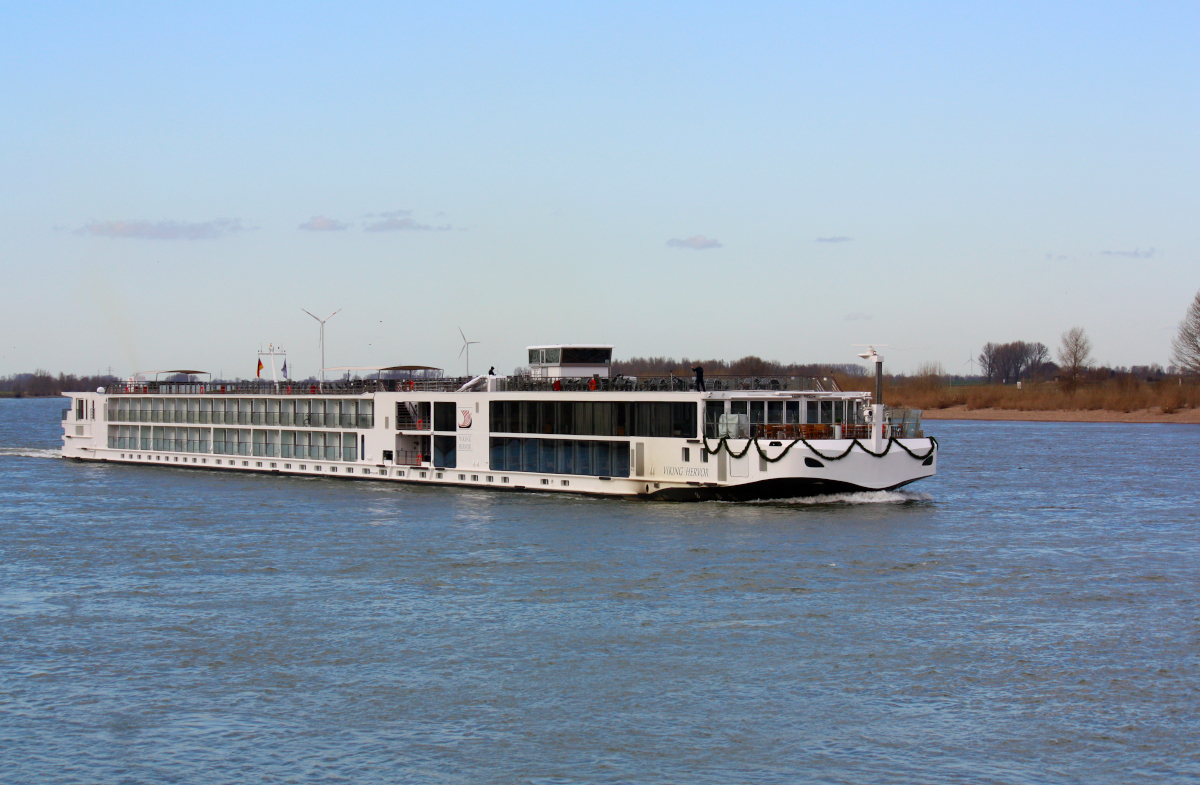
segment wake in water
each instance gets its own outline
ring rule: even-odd
[[[752,501],[748,503],[757,504],[780,505],[875,504],[893,504],[932,501],[933,497],[928,493],[904,491],[863,491],[790,498]]]
[[[0,447],[0,457],[52,458],[55,459],[62,457],[60,451],[52,449],[26,448],[17,447]]]

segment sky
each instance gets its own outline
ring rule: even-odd
[[[1070,326],[1087,330],[1098,363],[1167,365],[1172,335],[1200,286],[1200,7],[1194,3],[602,3],[22,3],[0,2],[0,246],[5,298],[0,314],[0,374],[198,368],[229,376],[253,377],[259,347],[283,346],[295,377],[319,369],[318,324],[300,309],[327,316],[326,361],[338,365],[428,364],[463,373],[459,328],[472,340],[471,371],[512,372],[529,344],[611,343],[615,356],[738,357],[751,354],[787,362],[857,362],[855,344],[883,344],[888,370],[906,373],[929,361],[961,374],[985,342],[1040,341],[1054,348]]]

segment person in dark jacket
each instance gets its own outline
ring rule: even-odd
[[[691,369],[696,375],[696,385],[698,391],[706,391],[704,380],[704,372],[702,366],[698,366]]]

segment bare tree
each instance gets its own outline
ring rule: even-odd
[[[978,359],[983,376],[987,379],[988,383],[992,383],[995,377],[999,372],[998,356],[1002,346],[989,342],[983,346]]]
[[[1082,327],[1074,327],[1062,334],[1062,342],[1058,352],[1058,356],[1060,364],[1060,382],[1067,393],[1073,395],[1084,373],[1092,361],[1091,356],[1092,344]]]
[[[1172,362],[1187,372],[1194,373],[1200,373],[1200,293],[1199,291],[1190,306],[1184,319],[1180,324],[1178,333],[1173,341]]]

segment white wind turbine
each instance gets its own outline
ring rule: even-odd
[[[321,356],[321,381],[324,381],[325,358],[324,349],[324,337],[325,323],[340,311],[340,309],[332,313],[323,320],[317,317],[313,314],[302,308],[302,310],[320,323],[320,339],[319,337]]]
[[[470,378],[469,363],[469,346],[473,344],[478,344],[478,341],[468,341],[460,326],[459,330],[463,341],[463,347],[460,351],[459,357],[462,357],[465,351],[466,357],[466,376]]]

